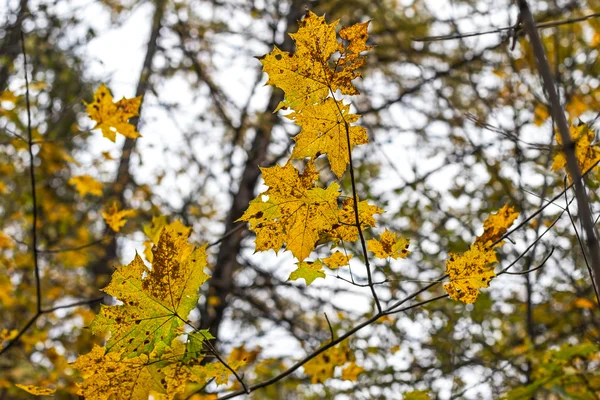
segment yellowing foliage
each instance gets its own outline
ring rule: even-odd
[[[391,257],[395,259],[401,258],[405,258],[411,253],[408,251],[410,240],[403,238],[396,238],[396,233],[391,232],[386,229],[381,235],[379,240],[375,239],[372,239],[367,242],[368,250],[374,253],[377,258],[384,258]]]
[[[361,74],[356,70],[365,64],[365,57],[358,54],[371,48],[366,46],[368,22],[340,30],[340,37],[349,41],[347,47],[338,42],[336,35],[336,27],[339,21],[327,24],[324,16],[318,16],[308,10],[306,14],[299,24],[298,32],[290,35],[296,44],[296,50],[293,54],[280,50],[276,46],[272,52],[260,58],[264,70],[269,76],[268,84],[281,88],[285,93],[285,100],[276,108],[289,107],[298,112],[304,108],[323,101],[330,93],[338,90],[347,95],[354,95],[360,93],[350,82]],[[341,53],[336,61],[330,60],[335,51]]]
[[[575,154],[581,171],[583,172],[587,170],[600,160],[600,149],[592,143],[595,137],[595,132],[586,124],[582,124],[578,126],[571,126],[570,131],[571,137],[575,143]],[[558,171],[564,168],[566,169],[566,158],[564,152],[561,150],[554,158],[551,170]],[[562,139],[558,133],[556,136],[557,143],[562,147]],[[572,179],[570,173],[567,171],[570,182]]]
[[[101,312],[93,322],[91,328],[94,333],[110,331],[111,335],[106,344],[108,351],[121,352],[128,357],[150,354],[157,346],[168,346],[177,334],[177,330],[184,325],[190,311],[195,307],[198,300],[198,288],[210,277],[202,271],[206,265],[205,247],[195,249],[187,243],[187,237],[179,232],[164,228],[153,254],[152,268],[149,270],[138,255],[129,265],[118,267],[104,292],[118,299],[124,304],[113,306],[102,306]]]
[[[339,187],[338,183],[332,183],[326,190],[315,186],[314,182],[318,176],[313,162],[309,162],[301,175],[294,166],[289,163],[282,167],[261,168],[265,184],[270,188],[252,201],[244,214],[238,220],[250,222],[250,229],[256,233],[256,251],[262,251],[272,249],[277,252],[285,243],[287,247],[298,260],[302,261],[309,256],[317,241],[320,233],[330,229],[337,221],[337,205],[336,201],[339,194]]]
[[[503,236],[508,230],[508,229],[518,217],[519,213],[515,211],[513,206],[505,205],[494,214],[490,214],[484,222],[484,231],[482,235],[477,237],[475,243],[479,243],[487,247],[489,247]],[[500,245],[501,243],[496,244]]]
[[[130,99],[123,98],[114,104],[113,98],[109,90],[105,85],[101,85],[94,94],[94,100],[90,103],[86,103],[88,116],[97,123],[92,129],[101,129],[103,136],[114,142],[116,139],[116,134],[119,133],[128,138],[134,139],[141,136],[136,130],[134,126],[127,121],[131,118],[138,116],[142,98],[141,96]]]
[[[493,247],[493,243],[501,238],[519,215],[512,207],[505,205],[496,214],[490,214],[484,223],[484,233],[478,237],[469,250],[462,254],[450,253],[446,265],[446,272],[450,281],[443,286],[452,299],[461,301],[467,304],[473,304],[479,295],[479,289],[488,287],[490,282],[496,275],[491,264],[497,262],[495,247],[500,246],[500,242]]]
[[[30,385],[16,384],[17,387],[29,393],[30,394],[38,396],[47,396],[52,394],[56,392],[56,389],[42,388],[39,387],[34,385]]]
[[[288,280],[304,279],[307,285],[310,285],[315,279],[320,278],[325,278],[325,274],[323,270],[323,264],[321,260],[317,260],[313,262],[301,262],[297,263],[298,268],[290,274]]]
[[[365,370],[356,364],[353,354],[348,345],[348,341],[343,342],[321,353],[303,366],[305,373],[311,377],[311,383],[323,383],[328,379],[333,377],[335,373],[336,367],[344,367],[342,370],[341,378],[345,380],[357,381],[357,376]]]
[[[475,243],[469,250],[462,254],[458,254],[450,253],[446,265],[446,272],[449,276],[450,282],[445,284],[444,288],[452,299],[461,301],[468,304],[474,303],[479,294],[479,289],[488,287],[491,280],[496,276],[493,267],[488,266],[497,261],[495,250],[491,249],[487,249],[479,243]]]
[[[296,143],[291,158],[314,158],[322,154],[327,154],[333,172],[340,178],[344,173],[349,162],[349,153],[354,145],[358,145],[368,143],[368,136],[364,127],[348,125],[358,120],[358,115],[349,113],[350,105],[344,105],[342,101],[327,98],[322,102],[287,115],[287,118],[291,119],[303,129],[294,139]],[[347,147],[350,142],[350,149]],[[349,137],[348,142],[347,133]]]
[[[352,258],[352,254],[346,255],[339,251],[336,251],[332,256],[323,259],[324,264],[331,269],[336,269],[342,266],[345,266],[349,264],[349,260]]]
[[[102,215],[106,222],[109,227],[115,232],[119,232],[121,227],[125,225],[128,217],[135,215],[135,210],[127,209],[129,210],[119,210],[116,201],[107,211],[103,211]]]
[[[102,196],[102,191],[103,185],[91,176],[87,175],[73,176],[68,182],[69,184],[74,186],[78,193],[82,196],[84,196],[89,193],[95,196]]]

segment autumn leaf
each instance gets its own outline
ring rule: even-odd
[[[102,306],[101,311],[91,325],[93,333],[110,331],[110,337],[106,344],[108,351],[121,352],[128,357],[150,354],[157,346],[168,346],[177,334],[177,330],[184,324],[190,311],[195,307],[199,296],[198,289],[209,277],[203,270],[206,265],[205,246],[195,249],[187,243],[187,236],[165,227],[153,252],[153,267],[149,270],[138,254],[129,265],[118,267],[113,274],[110,284],[103,290],[124,304],[113,306]]]
[[[358,377],[358,375],[364,371],[364,368],[363,368],[359,366],[354,362],[353,362],[348,365],[342,370],[342,379],[345,380],[353,381],[357,381]]]
[[[339,194],[339,187],[338,183],[333,183],[326,189],[315,187],[314,182],[318,175],[313,162],[309,162],[301,175],[292,164],[261,169],[265,183],[270,188],[251,201],[244,215],[237,221],[249,221],[250,229],[256,233],[256,251],[262,251],[272,249],[277,252],[284,244],[300,262],[308,257],[314,248],[320,233],[330,229],[337,220],[337,205],[336,201]]]
[[[444,288],[452,299],[461,301],[467,304],[473,304],[479,295],[479,289],[488,287],[490,282],[496,275],[493,268],[490,264],[497,262],[496,253],[493,248],[486,248],[482,243],[476,243],[468,250],[462,254],[449,253],[449,257],[446,263],[446,274],[448,274],[450,282],[445,284]]]
[[[484,222],[484,231],[482,235],[477,237],[475,243],[480,243],[485,246],[490,246],[504,235],[508,230],[508,229],[519,216],[519,212],[516,212],[512,206],[505,205],[494,214],[490,214]],[[499,242],[496,246],[502,245]]]
[[[90,353],[80,356],[72,366],[77,369],[84,380],[78,384],[79,394],[90,400],[105,400],[111,398],[118,399],[147,400],[150,395],[159,395],[159,398],[173,399],[180,393],[184,392],[188,382],[204,383],[216,377],[220,384],[229,377],[230,371],[222,365],[209,364],[205,366],[200,365],[203,356],[197,357],[195,363],[187,363],[182,360],[186,354],[184,349],[185,344],[175,340],[172,348],[167,348],[163,356],[158,358],[156,354],[144,354],[131,358],[124,358],[124,354],[117,352],[105,352],[104,348],[96,345]],[[242,364],[238,363],[230,365],[236,368]]]
[[[396,233],[391,232],[386,229],[380,236],[380,240],[374,239],[368,240],[367,243],[368,250],[374,253],[377,258],[386,258],[391,257],[395,259],[402,258],[406,258],[410,253],[408,249],[410,241],[404,238],[396,238]]]
[[[337,251],[331,256],[323,259],[323,263],[330,269],[336,269],[342,266],[345,266],[349,264],[349,260],[352,258],[352,254],[346,255],[339,251]]]
[[[176,220],[167,225],[167,216],[157,216],[153,217],[150,225],[144,225],[143,230],[149,240],[145,241],[144,244],[145,248],[144,253],[145,259],[152,263],[153,259],[152,248],[158,244],[162,230],[166,227],[171,231],[181,236],[189,237],[191,232],[191,228],[184,225],[180,220]]]
[[[354,200],[350,198],[344,200],[341,207],[338,211],[338,222],[329,230],[327,232],[334,240],[339,241],[356,242],[359,238],[359,233],[356,224],[356,218],[354,208]],[[366,200],[358,202],[358,211],[361,228],[363,230],[369,227],[373,227],[377,224],[374,218],[374,214],[380,214],[385,211],[376,206],[369,204]]]
[[[344,105],[342,101],[327,98],[323,102],[305,107],[300,111],[294,112],[286,116],[303,129],[294,139],[296,143],[292,153],[292,158],[315,158],[322,154],[327,154],[333,172],[340,178],[344,173],[349,162],[349,153],[355,145],[368,143],[368,136],[364,127],[349,125],[359,119],[358,115],[349,113],[349,105]],[[348,139],[349,135],[350,149],[348,149]]]
[[[116,202],[114,202],[111,208],[106,211],[102,211],[102,216],[113,231],[119,232],[121,227],[125,226],[128,217],[135,215],[135,210],[128,209],[126,210],[119,210]]]
[[[108,88],[104,85],[100,85],[94,95],[94,100],[90,103],[86,103],[88,116],[97,123],[92,129],[101,129],[103,136],[114,142],[116,139],[116,134],[119,133],[128,138],[134,139],[141,136],[136,130],[135,126],[129,123],[129,119],[138,116],[142,98],[141,96],[129,99],[124,98],[115,103],[113,102],[113,98]]]
[[[29,393],[30,394],[37,396],[46,396],[54,394],[56,391],[56,389],[43,388],[33,385],[32,385],[15,384],[15,386]]]
[[[349,351],[347,340],[335,346],[330,348],[316,356],[306,363],[303,366],[305,373],[311,377],[311,384],[323,383],[328,379],[334,377],[335,368],[338,366],[344,366],[349,361],[353,361],[353,354]]]
[[[89,193],[95,196],[102,196],[102,189],[103,185],[91,176],[87,175],[73,176],[68,182],[70,185],[74,186],[78,193],[82,196],[84,196]]]
[[[315,279],[320,278],[325,278],[325,274],[323,268],[323,264],[321,260],[317,260],[313,262],[301,262],[297,263],[298,268],[290,274],[288,280],[304,279],[307,285],[310,285]]]
[[[595,132],[586,124],[582,124],[578,126],[571,126],[570,131],[571,138],[575,143],[575,155],[579,165],[581,172],[583,172],[587,170],[600,160],[600,149],[591,143],[595,140]],[[564,168],[566,169],[566,158],[564,152],[561,150],[554,158],[551,170],[558,171]],[[556,136],[557,143],[562,147],[562,141],[561,137],[558,133]],[[572,181],[571,174],[567,171],[570,181]]]
[[[348,41],[347,47],[337,41],[336,30],[339,20],[327,25],[324,16],[318,16],[308,10],[306,14],[299,24],[298,32],[290,35],[296,44],[296,51],[292,54],[281,50],[275,47],[273,51],[259,59],[263,65],[263,70],[270,76],[267,84],[277,86],[285,92],[285,98],[276,109],[289,107],[297,111],[301,111],[304,107],[323,101],[330,93],[338,90],[347,95],[354,95],[360,93],[350,82],[361,75],[357,70],[365,64],[365,57],[358,54],[371,48],[366,45],[368,23],[358,24],[340,31],[340,36]],[[339,52],[338,60],[330,60],[335,52]]]

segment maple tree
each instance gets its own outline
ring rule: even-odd
[[[134,95],[117,96],[117,83],[88,82],[77,41],[65,40],[56,48],[48,38],[86,32],[80,14],[69,19],[45,5],[34,11],[51,22],[28,21],[30,4],[22,0],[0,46],[11,60],[0,62],[0,214],[0,316],[0,396],[52,395],[62,398],[229,398],[245,395],[255,398],[331,398],[341,395],[411,399],[472,397],[539,398],[558,393],[582,399],[598,396],[595,269],[593,225],[597,212],[597,152],[592,114],[598,105],[597,66],[588,51],[598,44],[597,3],[590,1],[576,8],[541,1],[532,25],[527,1],[518,2],[522,25],[501,24],[490,32],[499,42],[469,42],[486,32],[485,24],[465,35],[457,15],[448,20],[422,0],[403,5],[357,1],[351,14],[338,1],[322,2],[306,13],[299,2],[254,4],[251,9],[227,1],[213,4],[214,21],[188,3],[155,0],[145,58]],[[231,94],[216,65],[225,46],[232,46],[222,67],[266,51],[248,70],[261,68],[273,90],[265,103],[258,73],[244,106],[242,91]],[[202,97],[193,111],[198,120],[186,127],[186,100],[161,97],[162,83],[182,79]],[[139,2],[104,1],[114,23],[127,21]],[[459,1],[460,7],[491,15],[498,3]],[[152,118],[169,113],[181,143]],[[242,52],[230,36],[248,34]],[[167,141],[159,152],[152,149],[161,134]],[[548,77],[544,49],[555,71]],[[558,103],[549,87],[560,87]],[[559,121],[563,102],[568,120]],[[293,342],[304,354],[290,352]],[[542,38],[531,33],[537,23]],[[453,33],[438,36],[440,27]]]

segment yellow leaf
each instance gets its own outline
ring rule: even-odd
[[[126,137],[134,139],[141,136],[136,130],[134,125],[130,124],[128,120],[133,117],[139,116],[139,109],[141,104],[142,96],[129,99],[124,98],[115,103],[113,102],[113,98],[109,90],[105,85],[101,85],[94,94],[94,100],[90,103],[86,103],[88,116],[97,123],[93,129],[101,129],[103,136],[114,142],[116,138],[116,133],[120,133]]]
[[[314,186],[314,181],[318,176],[313,162],[309,162],[301,175],[292,164],[261,169],[265,183],[270,188],[250,202],[248,209],[237,221],[249,221],[250,229],[256,233],[256,251],[262,251],[272,249],[277,252],[284,244],[300,262],[308,257],[316,244],[320,233],[327,231],[337,222],[337,198],[339,194],[339,187],[338,183],[333,183],[326,189],[319,188]]]
[[[178,236],[189,237],[192,228],[186,227],[180,220],[176,220],[169,224],[167,224],[167,216],[154,216],[150,225],[144,225],[143,230],[149,240],[144,242],[145,249],[143,254],[150,263],[153,259],[152,250],[153,246],[158,244],[163,228],[167,227],[171,231],[175,232]]]
[[[514,211],[514,207],[505,205],[494,214],[490,214],[484,223],[484,231],[482,235],[477,237],[475,243],[479,243],[487,247],[491,246],[496,241],[500,239],[508,230],[508,229],[519,216],[519,212]],[[502,243],[498,243],[497,246],[501,244]]]
[[[342,379],[345,380],[353,381],[357,381],[358,377],[358,375],[364,371],[364,368],[363,368],[359,366],[354,362],[352,362],[342,370]]]
[[[92,177],[88,175],[73,176],[68,182],[70,185],[75,186],[75,188],[82,197],[89,193],[95,196],[102,196],[102,189],[103,185]]]
[[[488,287],[490,282],[496,275],[493,267],[488,266],[497,261],[495,249],[491,248],[486,248],[480,243],[475,242],[469,250],[462,254],[458,254],[450,253],[446,265],[446,274],[448,274],[450,282],[445,284],[444,288],[452,299],[461,301],[467,304],[473,304],[479,295],[479,289]]]
[[[309,105],[300,110],[286,116],[303,129],[294,139],[297,145],[293,148],[292,158],[315,158],[322,154],[327,154],[333,172],[340,178],[344,173],[349,162],[349,153],[355,145],[368,143],[368,136],[364,127],[349,125],[359,119],[358,115],[349,113],[349,105],[344,105],[342,101],[329,98],[315,105]],[[349,135],[350,149],[348,147],[348,139]]]
[[[333,254],[333,255],[327,258],[323,259],[323,261],[328,268],[332,269],[336,269],[342,266],[345,266],[349,264],[349,260],[353,257],[352,256],[351,254],[347,256],[342,253],[343,252],[337,251]]]
[[[56,392],[56,389],[42,388],[38,387],[34,385],[30,385],[16,384],[15,386],[33,395],[40,396],[44,396],[50,395]]]
[[[306,14],[299,24],[298,32],[290,35],[296,44],[296,50],[293,54],[282,51],[276,47],[272,52],[260,58],[264,70],[269,76],[268,84],[276,86],[285,91],[285,99],[276,109],[290,107],[299,112],[303,107],[320,102],[327,97],[329,93],[339,90],[345,95],[354,95],[360,93],[350,82],[361,75],[356,70],[365,64],[365,56],[359,56],[360,52],[371,49],[366,44],[368,22],[341,29],[340,36],[349,42],[346,47],[339,43],[336,36],[337,21],[327,25],[324,16],[318,16],[308,10]],[[332,60],[332,55],[338,51],[339,56]]]
[[[13,92],[8,90],[7,90],[0,92],[0,103],[3,102],[16,103],[17,99],[17,95],[16,97]]]
[[[534,110],[534,119],[533,123],[537,126],[541,126],[546,120],[549,116],[548,110],[546,106],[542,104],[537,104]]]
[[[351,361],[352,356],[353,356],[349,349],[346,341],[328,349],[303,365],[305,373],[311,377],[311,384],[323,383],[329,378],[333,377],[336,366],[343,366],[346,362]]]
[[[575,143],[575,154],[582,172],[586,171],[600,159],[600,150],[597,146],[593,146],[592,143],[595,137],[595,132],[589,128],[587,124],[583,124],[578,126],[571,126],[570,131],[571,137]],[[554,158],[551,170],[558,171],[563,168],[566,168],[566,159],[562,149]],[[558,144],[562,146],[562,141],[561,136],[557,133],[556,138]],[[569,172],[569,180],[573,181]]]
[[[111,335],[106,344],[107,350],[118,352],[124,351],[128,357],[149,354],[158,346],[168,346],[177,334],[177,330],[183,325],[190,311],[195,308],[198,300],[198,288],[210,277],[203,271],[206,264],[205,246],[194,249],[187,241],[187,237],[165,227],[153,253],[153,263],[150,271],[138,255],[129,265],[118,267],[112,276],[111,282],[103,291],[121,301],[123,305],[101,306],[101,312],[92,323],[91,328],[93,333],[110,331]]]
[[[103,211],[102,215],[106,222],[114,232],[119,232],[121,227],[125,226],[128,217],[135,215],[135,211],[130,209],[118,211],[118,207],[116,202],[114,202],[112,207],[107,211]]]
[[[320,278],[325,278],[325,274],[323,270],[323,263],[318,259],[313,262],[301,262],[297,263],[298,268],[290,274],[288,280],[304,279],[309,286],[315,279]]]
[[[596,307],[596,304],[588,299],[584,298],[577,298],[574,302],[575,307],[577,308],[588,309],[592,309]]]
[[[338,210],[338,223],[333,226],[327,233],[337,241],[345,241],[354,242],[358,240],[359,238],[358,230],[356,226],[356,218],[354,210],[354,203],[353,199],[345,199],[340,210]],[[374,218],[374,214],[380,214],[384,212],[381,208],[371,205],[366,201],[358,201],[358,210],[360,225],[363,230],[369,227],[373,227],[377,224]]]
[[[396,234],[386,229],[380,236],[380,240],[372,239],[367,241],[368,250],[374,253],[377,258],[384,258],[391,257],[395,259],[401,258],[405,258],[411,253],[408,251],[410,240],[403,238],[396,239]]]
[[[1,231],[0,232],[0,249],[8,249],[13,248],[15,247],[15,243],[12,238],[11,238],[7,235]]]

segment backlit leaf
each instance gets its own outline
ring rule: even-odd
[[[332,256],[323,259],[324,264],[331,269],[336,269],[342,266],[345,266],[349,264],[349,260],[352,258],[352,254],[346,255],[339,251],[336,251]]]
[[[380,240],[374,239],[368,240],[367,243],[368,250],[374,253],[377,258],[384,258],[391,257],[395,259],[401,258],[405,258],[411,253],[408,251],[410,240],[403,238],[396,238],[396,233],[391,232],[386,229],[380,236]]]
[[[17,387],[33,395],[40,396],[47,396],[52,394],[56,392],[56,389],[42,388],[34,385],[30,385],[16,384]]]
[[[581,172],[585,171],[592,167],[600,158],[600,149],[592,143],[595,137],[595,132],[586,124],[582,124],[578,126],[571,126],[570,131],[571,137],[575,143],[575,153]],[[566,158],[562,149],[554,158],[551,170],[558,171],[564,168],[566,169]],[[562,146],[562,141],[561,137],[558,133],[556,136],[557,143]],[[570,173],[568,174],[570,182],[572,179]]]
[[[116,201],[107,211],[103,211],[102,215],[106,222],[109,227],[115,232],[119,232],[121,227],[125,225],[128,217],[135,215],[135,210],[128,209],[126,210],[119,210]]]
[[[82,196],[84,196],[89,193],[95,196],[102,196],[102,190],[103,184],[99,182],[89,175],[73,176],[68,182],[70,185],[74,186],[78,193]]]
[[[298,268],[290,274],[288,280],[304,279],[309,286],[315,279],[320,278],[325,278],[325,274],[323,268],[323,263],[319,260],[312,262],[301,262],[297,263]]]
[[[93,333],[110,331],[110,337],[106,345],[109,351],[122,352],[129,357],[152,353],[156,346],[168,346],[186,320],[189,313],[196,305],[199,296],[198,289],[209,277],[203,270],[206,265],[205,246],[194,249],[187,241],[187,236],[179,232],[165,228],[162,232],[157,245],[153,252],[153,267],[149,270],[138,255],[129,265],[118,267],[113,274],[111,282],[103,291],[121,301],[123,305],[109,306],[102,306],[101,311],[91,326]]]
[[[490,214],[484,223],[484,231],[482,235],[477,237],[475,243],[480,243],[485,246],[490,246],[504,235],[508,230],[508,229],[519,216],[519,212],[516,212],[512,206],[505,205],[494,214]],[[501,243],[496,244],[500,245]]]
[[[458,254],[450,253],[446,265],[446,272],[449,276],[450,282],[445,284],[444,288],[452,299],[461,301],[468,304],[474,303],[479,294],[479,289],[488,287],[490,282],[496,275],[493,268],[490,264],[497,262],[496,253],[493,248],[485,248],[481,243],[476,243],[468,250],[462,254]]]
[[[128,138],[134,139],[141,136],[136,130],[135,126],[128,122],[130,118],[139,116],[139,110],[142,100],[142,96],[129,99],[124,98],[115,103],[113,102],[113,98],[109,90],[105,85],[101,85],[94,94],[94,100],[90,103],[86,103],[88,116],[97,123],[92,129],[101,129],[103,136],[115,142],[117,132]]]

